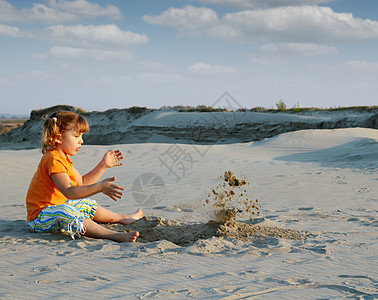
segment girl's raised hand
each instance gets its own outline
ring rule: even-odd
[[[113,182],[116,180],[116,176],[115,177],[105,179],[101,182],[102,186],[101,190],[102,190],[103,193],[111,198],[115,201],[122,198],[123,194],[122,192],[124,189]]]
[[[124,164],[119,162],[123,159],[124,159],[122,152],[119,150],[108,150],[110,151],[106,152],[103,158],[103,161],[106,167],[109,168],[116,166],[121,166]]]

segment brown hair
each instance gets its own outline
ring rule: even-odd
[[[88,123],[85,118],[78,114],[73,112],[67,111],[60,111],[52,114],[49,118],[45,120],[44,125],[42,137],[42,154],[46,153],[46,151],[55,149],[56,141],[57,137],[64,132],[73,129],[75,129],[79,134],[89,132],[89,127]]]

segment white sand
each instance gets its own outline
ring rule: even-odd
[[[84,146],[74,160],[76,168],[84,174],[99,160],[107,149],[118,148],[126,155],[125,166],[111,169],[104,177],[116,175],[118,183],[126,188],[125,197],[116,203],[102,195],[92,196],[102,205],[119,212],[132,212],[140,205],[132,197],[132,183],[142,173],[155,173],[164,180],[166,189],[164,197],[157,204],[142,206],[146,215],[191,222],[205,222],[209,217],[209,208],[203,205],[208,192],[219,183],[219,178],[226,170],[245,175],[249,183],[250,194],[259,199],[262,206],[262,212],[258,219],[263,225],[304,231],[309,234],[305,240],[296,240],[267,237],[251,242],[214,237],[183,247],[164,240],[149,243],[119,244],[110,241],[85,238],[74,240],[63,234],[36,234],[29,231],[25,221],[25,194],[41,155],[39,150],[0,151],[0,256],[0,299],[95,298],[152,299],[245,299],[249,298],[278,299],[360,298],[367,299],[378,298],[378,130],[356,128],[352,129],[297,131],[255,143],[206,146],[175,144],[134,144],[113,146]],[[170,163],[168,154],[178,153],[183,150],[187,155],[172,169],[178,177],[171,173],[160,161]]]

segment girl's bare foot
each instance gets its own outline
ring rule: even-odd
[[[139,232],[135,231],[137,232],[129,232],[131,233],[125,232],[119,232],[115,235],[113,240],[117,242],[135,242],[137,238],[138,236],[139,238]]]
[[[139,208],[135,213],[127,215],[124,215],[122,219],[120,219],[118,223],[125,225],[128,225],[143,217],[143,212],[141,208]]]
[[[87,231],[83,234],[86,236],[93,238],[109,239],[118,242],[135,242],[139,235],[139,232],[135,231],[136,232],[120,232],[109,229],[102,226],[94,221],[90,219],[84,219],[84,223],[86,230]]]

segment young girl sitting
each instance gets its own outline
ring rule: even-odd
[[[138,236],[139,232],[118,232],[106,228],[95,222],[130,224],[144,215],[141,209],[130,215],[119,214],[108,210],[98,205],[96,201],[86,198],[101,192],[116,201],[122,198],[123,188],[114,183],[115,177],[105,179],[97,183],[105,170],[109,168],[122,165],[123,154],[118,150],[109,150],[95,168],[83,176],[74,168],[70,156],[75,156],[83,143],[82,135],[89,130],[89,126],[85,118],[73,112],[62,111],[54,114],[44,122],[42,158],[35,174],[30,184],[26,199],[27,213],[27,219],[31,228],[35,232],[57,232],[63,229],[69,233],[74,240],[75,234],[96,238],[102,238],[120,242],[135,242]]]

